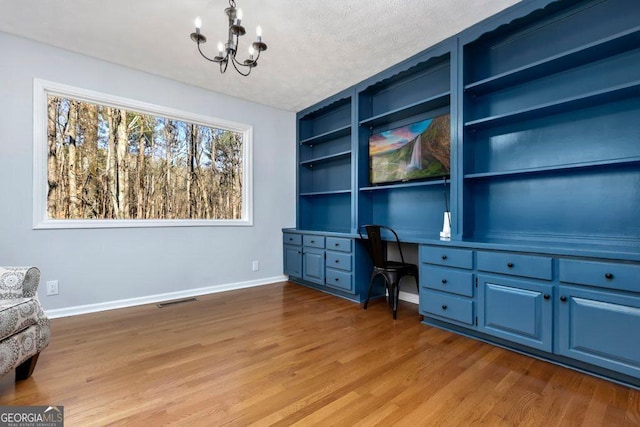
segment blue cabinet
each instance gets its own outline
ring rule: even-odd
[[[302,249],[300,246],[284,245],[284,273],[289,276],[292,277],[302,278]]]
[[[473,251],[468,249],[444,247],[437,245],[421,245],[419,249],[420,270],[419,279],[420,283],[419,300],[420,313],[427,318],[434,318],[438,320],[452,321],[469,327],[473,327],[475,320],[473,293],[474,286],[473,263]]]
[[[352,240],[348,239],[332,237],[327,237],[326,242],[326,275],[325,282],[327,286],[343,291],[349,292],[353,292],[354,288],[353,283],[353,265]]]
[[[483,332],[510,341],[531,347],[551,352],[553,340],[553,285],[521,280],[509,279],[497,276],[478,275],[478,327]]]
[[[559,286],[559,353],[565,356],[635,377],[640,379],[640,340],[637,336],[637,331],[640,331],[640,297],[570,286]],[[640,284],[640,278],[636,278],[636,284]]]
[[[325,255],[324,250],[312,248],[304,247],[302,256],[303,262],[303,279],[316,284],[323,285],[325,276]]]
[[[473,303],[471,299],[461,297],[450,294],[421,289],[419,294],[420,306],[420,313],[425,316],[432,316],[461,323],[467,325],[473,325],[474,320]]]
[[[284,273],[290,277],[301,278],[303,269],[302,266],[302,235],[294,233],[283,233],[284,253],[283,252],[284,260]]]
[[[342,297],[359,302],[365,299],[372,267],[368,254],[363,244],[353,237],[341,237],[336,233],[304,232],[292,229],[283,230],[284,271],[291,281]],[[374,288],[372,296],[376,297],[382,295],[384,291],[383,285]]]

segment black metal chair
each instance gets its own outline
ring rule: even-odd
[[[385,284],[389,294],[388,301],[393,313],[393,319],[397,319],[397,312],[399,292],[399,283],[403,276],[413,276],[419,289],[418,280],[418,268],[415,264],[405,263],[398,235],[392,228],[380,225],[364,225],[358,230],[361,239],[365,239],[362,233],[362,229],[366,230],[369,253],[374,264],[366,299],[364,303],[364,309],[366,310],[368,305],[375,279],[380,276],[385,280]],[[400,262],[387,260],[386,255],[386,247],[385,242],[382,238],[382,229],[387,230],[393,234],[401,260]]]

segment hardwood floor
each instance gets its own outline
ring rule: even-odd
[[[199,301],[160,308],[150,305],[54,320],[52,344],[42,353],[32,378],[15,385],[11,374],[0,379],[0,405],[64,405],[66,425],[186,425],[190,426],[249,425],[430,425],[564,425],[607,426],[640,425],[640,392],[577,372],[421,324],[416,306],[401,302],[396,322],[382,299],[371,303],[367,312],[360,305],[290,283],[278,284],[199,297]]]

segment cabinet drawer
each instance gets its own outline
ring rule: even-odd
[[[316,235],[303,235],[303,245],[308,247],[323,248],[325,247],[325,238],[324,236]]]
[[[351,254],[328,251],[326,253],[326,267],[348,271],[352,271],[352,256]]]
[[[472,297],[473,295],[474,278],[472,273],[468,271],[458,270],[448,268],[444,268],[421,264],[420,269],[420,277],[421,287],[429,288],[435,290],[457,294],[465,296]]]
[[[451,248],[439,246],[420,246],[420,262],[425,263],[469,269],[473,268],[473,253],[471,250]]]
[[[426,315],[435,315],[467,324],[473,324],[473,301],[471,300],[428,290],[421,290],[419,297],[421,314]]]
[[[560,259],[559,264],[559,281],[579,284],[596,286],[614,289],[636,292],[640,292],[640,265],[585,261],[577,260]]]
[[[505,274],[526,277],[550,280],[552,279],[552,259],[548,257],[496,252],[477,252],[477,264],[478,270]]]
[[[326,248],[333,251],[352,252],[351,245],[351,239],[344,238],[326,237]]]
[[[353,292],[352,285],[352,274],[348,272],[336,270],[329,268],[326,269],[325,281],[326,285],[332,287],[349,292]]]
[[[297,245],[301,245],[302,241],[302,236],[299,234],[287,233],[283,233],[283,242],[284,244]]]

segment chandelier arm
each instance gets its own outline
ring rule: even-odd
[[[226,72],[228,65],[228,61],[223,61],[221,62],[220,63],[220,73],[223,74]],[[224,62],[224,66],[223,68],[223,64]]]
[[[248,71],[245,73],[240,70],[236,64],[237,62],[234,57],[234,59],[232,62],[233,65],[237,72],[243,76],[247,76],[250,74],[252,67],[249,67]],[[244,64],[237,63],[240,64],[238,65],[245,66]]]
[[[235,54],[232,58],[233,62],[238,65],[242,67],[249,67],[249,65],[239,61],[236,59]]]
[[[202,57],[211,62],[219,62],[214,59],[212,59],[205,55],[201,49],[200,44],[201,43],[197,43],[197,48]]]

